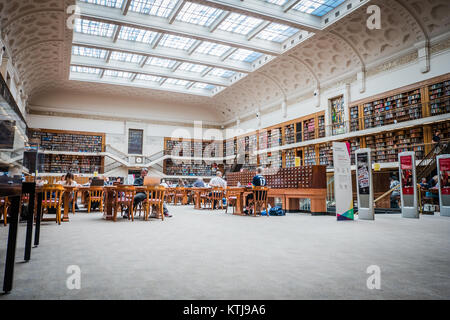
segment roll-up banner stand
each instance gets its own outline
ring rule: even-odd
[[[399,162],[399,173],[401,188],[401,202],[402,216],[405,218],[419,218],[417,199],[416,167],[415,162],[415,152],[403,152],[398,154]]]
[[[374,214],[373,185],[372,172],[371,149],[360,149],[355,152],[356,162],[357,193],[358,199],[358,218],[362,220],[374,220]]]
[[[440,215],[450,217],[450,157],[449,153],[444,155],[437,156],[437,161],[439,181],[439,187]]]
[[[336,204],[336,215],[338,221],[354,220],[353,194],[352,189],[351,166],[350,155],[346,143],[337,142],[333,142],[333,151],[334,173],[334,184]]]

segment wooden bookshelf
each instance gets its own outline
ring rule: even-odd
[[[434,116],[446,113],[450,113],[450,80],[445,81],[441,82],[428,86],[428,91],[430,107],[430,116]]]

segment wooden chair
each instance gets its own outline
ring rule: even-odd
[[[5,227],[7,224],[7,217],[8,209],[10,205],[10,203],[8,199],[8,197],[4,197],[6,198],[0,198],[0,217],[3,216],[3,220]]]
[[[220,208],[223,209],[223,199],[225,195],[225,193],[224,188],[218,187],[214,187],[211,192],[210,199],[211,205],[213,210],[216,209],[216,203],[217,205],[217,210],[219,207],[220,204]]]
[[[176,205],[179,203],[183,205],[185,201],[185,199],[184,201],[186,195],[185,190],[185,188],[181,187],[176,187],[174,193],[174,205]]]
[[[237,191],[231,188],[227,188],[226,191],[226,212],[224,213],[227,213],[228,208],[231,203],[233,206],[233,214],[234,214],[237,208],[237,202],[239,195],[240,197],[240,192]]]
[[[175,188],[167,188],[165,193],[166,201],[167,203],[171,203],[174,202],[175,194]]]
[[[211,207],[211,199],[209,195],[210,191],[208,190],[201,190],[200,193],[200,207],[207,208],[208,204],[209,206],[210,209]]]
[[[118,186],[115,191],[114,210],[114,214],[113,221],[117,221],[117,214],[120,207],[122,213],[125,208],[128,209],[129,214],[127,219],[130,219],[130,214],[133,222],[134,220],[134,212],[133,207],[134,197],[136,193],[135,188],[131,186]]]
[[[145,214],[145,220],[148,221],[150,213],[150,209],[151,207],[153,212],[153,208],[155,208],[157,212],[158,218],[160,218],[163,222],[164,220],[164,205],[165,193],[166,189],[163,187],[159,186],[157,187],[148,187],[147,190],[147,198],[143,203]]]
[[[48,214],[48,209],[54,208],[56,211],[56,223],[61,224],[61,209],[63,201],[62,199],[64,191],[64,187],[61,185],[54,184],[56,185],[45,185],[43,188],[43,198],[41,208],[42,217],[46,209]]]
[[[103,210],[103,205],[104,191],[103,187],[90,187],[86,201],[87,201],[88,209],[88,213],[90,213],[92,205],[92,203],[97,202],[99,202],[99,206],[98,208],[101,213]]]
[[[253,187],[253,215],[256,216],[257,214],[257,210],[255,209],[259,208],[259,214],[261,214],[261,210],[263,206],[267,214],[267,217],[269,217],[268,210],[268,192],[269,188],[265,187]]]

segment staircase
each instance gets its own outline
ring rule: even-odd
[[[436,144],[433,148],[419,163],[416,168],[416,174],[417,182],[420,183],[423,178],[428,178],[437,167],[437,156],[442,154],[446,154],[450,153],[450,143],[448,140],[447,142]]]

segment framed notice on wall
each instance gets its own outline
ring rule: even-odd
[[[131,154],[142,154],[143,152],[143,130],[137,129],[129,129],[128,142],[128,153]]]

